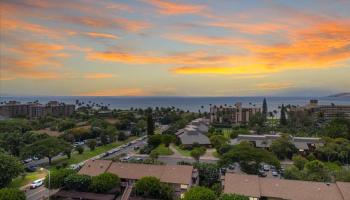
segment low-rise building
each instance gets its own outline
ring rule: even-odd
[[[222,105],[219,106],[215,105],[210,107],[210,122],[214,124],[230,124],[228,125],[235,124],[244,124],[248,123],[253,116],[257,113],[261,113],[261,108],[251,107],[244,107],[243,108],[242,103],[239,102],[233,105],[226,105],[222,106]]]
[[[182,145],[186,147],[186,146],[190,146],[196,144],[206,146],[210,146],[211,144],[209,139],[206,134],[208,133],[208,128],[209,124],[208,120],[207,120],[203,118],[199,118],[190,122],[185,128],[178,130],[175,134],[179,139]]]
[[[102,173],[107,172],[118,175],[121,178],[122,186],[126,187],[135,183],[135,182],[143,177],[150,176],[158,178],[161,182],[170,184],[174,188],[176,195],[180,197],[190,188],[198,183],[198,171],[191,166],[183,165],[155,165],[147,164],[125,163],[118,163],[107,160],[91,160],[86,163],[78,173],[92,176],[96,176]]]
[[[265,178],[259,177],[255,175],[246,175],[240,174],[226,173],[223,179],[222,186],[223,184],[223,192],[227,194],[237,194],[247,196],[252,200],[322,200],[350,200],[350,183],[344,182],[329,183],[319,182],[304,181],[294,180],[289,180],[274,178]]]
[[[255,147],[260,148],[264,148],[269,149],[273,141],[281,137],[280,133],[275,135],[238,135],[237,138],[233,139],[230,140],[230,144],[233,145],[239,144],[240,142],[245,141],[252,143]],[[309,137],[294,137],[290,136],[291,141],[299,151],[313,151],[317,146],[318,145],[323,145],[321,138]]]

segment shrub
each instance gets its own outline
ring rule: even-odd
[[[193,187],[188,191],[185,194],[184,200],[216,200],[217,197],[213,191],[209,189],[204,187],[196,186],[197,187]]]
[[[84,148],[83,147],[79,145],[80,146],[78,146],[74,149],[80,154],[82,154],[84,152]]]
[[[91,183],[91,177],[87,175],[73,174],[71,174],[64,179],[64,184],[67,189],[75,190],[80,191],[87,191]]]
[[[235,194],[224,194],[218,199],[221,200],[249,200],[249,197],[244,196]]]
[[[4,188],[0,189],[0,200],[25,200],[26,198],[26,197],[23,191],[18,190],[20,189],[10,188]]]
[[[107,192],[116,187],[120,184],[120,178],[116,175],[109,173],[103,173],[99,175],[98,176],[92,177],[92,181],[90,187],[90,191],[94,192],[101,193]]]
[[[75,171],[70,169],[60,169],[62,170],[53,171],[51,172],[50,177],[50,188],[53,189],[59,188],[64,186],[64,179],[68,176],[75,173]],[[47,175],[44,182],[46,187],[48,188],[49,186],[48,179],[48,175]]]

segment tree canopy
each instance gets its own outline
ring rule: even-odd
[[[109,173],[103,173],[97,176],[93,177],[92,176],[92,181],[89,190],[95,192],[100,193],[107,192],[112,189],[120,185],[120,179],[117,175]]]
[[[3,188],[1,189],[0,190],[0,200],[25,200],[26,198],[25,193],[22,191],[18,189],[14,188]]]
[[[70,144],[61,139],[59,139],[54,137],[50,137],[45,139],[37,141],[30,145],[24,148],[22,152],[22,157],[26,157],[31,156],[29,157],[35,156],[39,158],[46,157],[49,159],[49,164],[51,164],[51,159],[55,156],[62,152],[64,152],[72,148]]]
[[[12,180],[12,179],[16,177],[22,173],[24,169],[22,164],[18,161],[18,159],[6,153],[4,153],[0,151],[0,188],[7,186]]]
[[[219,165],[226,166],[233,163],[237,162],[240,164],[242,171],[243,171],[250,174],[258,174],[258,173],[261,163],[267,163],[273,165],[278,168],[280,168],[280,164],[279,161],[275,155],[268,151],[263,149],[259,149],[252,146],[250,143],[246,142],[242,142],[239,144],[234,146],[227,152],[222,155],[219,161]]]

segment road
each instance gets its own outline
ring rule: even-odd
[[[27,200],[42,200],[46,198],[44,197],[48,197],[49,192],[48,189],[43,186],[40,187],[35,189],[29,190],[31,189],[28,189],[25,191]],[[118,156],[122,154],[127,154],[134,150],[134,146],[135,148],[137,146],[141,148],[143,147],[147,144],[146,141],[148,139],[144,139],[139,141],[133,140],[136,142],[135,143],[128,146],[119,151],[109,155],[109,156],[102,158],[103,159],[112,158]],[[48,160],[46,159],[41,159],[27,164],[33,165],[34,164],[39,165],[36,163],[40,163],[43,164],[48,162]],[[52,194],[56,191],[52,190],[51,189],[50,194]],[[60,156],[55,156],[58,157]]]
[[[27,190],[26,193],[26,200],[42,200],[47,199],[47,198],[49,195],[49,191],[46,187],[42,186],[35,189]],[[50,190],[50,196],[57,192],[59,190],[57,189],[53,189],[55,190]]]

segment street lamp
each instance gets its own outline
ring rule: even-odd
[[[45,169],[48,171],[48,180],[49,178],[48,183],[48,200],[50,200],[50,170],[49,169]],[[41,171],[45,170],[43,169],[45,168],[40,168]]]

